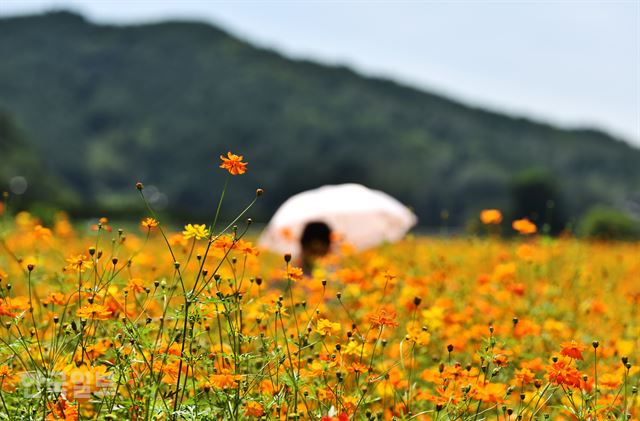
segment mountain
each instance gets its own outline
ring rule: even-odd
[[[201,217],[213,209],[222,183],[218,156],[228,150],[244,155],[249,164],[247,174],[232,179],[229,189],[231,212],[242,208],[258,186],[266,191],[254,211],[255,219],[264,220],[291,194],[327,183],[357,182],[389,192],[414,209],[423,225],[439,225],[443,208],[449,210],[449,225],[461,225],[484,207],[513,208],[513,183],[521,173],[533,170],[547,174],[557,186],[565,215],[575,218],[596,202],[621,206],[640,189],[640,150],[596,130],[563,130],[550,125],[472,107],[388,80],[362,76],[349,69],[287,58],[273,51],[257,48],[209,24],[177,21],[128,26],[96,25],[71,12],[52,12],[47,14],[0,19],[0,106],[13,114],[49,170],[70,186],[86,208],[116,211],[139,205],[133,186],[139,179],[149,186],[158,206],[167,203],[174,213]]]
[[[41,207],[45,203],[61,205],[77,205],[78,198],[73,193],[70,187],[57,177],[46,169],[46,165],[36,149],[27,139],[24,133],[18,126],[13,118],[7,111],[0,108],[0,170],[1,192],[11,192],[10,204],[21,206],[25,203],[36,204]]]

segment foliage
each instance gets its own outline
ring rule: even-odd
[[[626,214],[616,209],[602,206],[598,206],[589,210],[582,220],[580,228],[582,235],[591,238],[603,240],[624,240],[637,239],[640,235],[640,225]]]
[[[448,226],[459,226],[483,208],[492,206],[506,209],[511,201],[509,186],[513,175],[532,167],[541,168],[555,177],[567,217],[577,217],[593,203],[623,203],[628,196],[640,189],[640,151],[605,134],[591,130],[562,130],[543,124],[466,106],[445,98],[378,78],[365,78],[344,67],[331,67],[289,58],[253,46],[205,23],[175,22],[126,26],[95,25],[72,13],[60,12],[41,15],[0,19],[0,105],[12,111],[46,164],[81,196],[84,211],[129,209],[133,202],[128,186],[141,178],[149,186],[163,187],[149,200],[178,214],[202,217],[215,201],[201,183],[213,185],[208,159],[231,142],[253,157],[249,173],[230,194],[231,203],[238,203],[258,185],[270,193],[254,209],[256,220],[264,222],[289,195],[324,184],[355,181],[390,193],[414,209],[423,225],[439,226],[441,211],[448,210]]]
[[[542,226],[544,232],[557,234],[565,228],[566,223],[562,201],[562,198],[559,192],[558,183],[551,175],[544,171],[528,170],[517,175],[511,183],[514,216],[520,218],[525,217]]]
[[[66,186],[61,182],[59,178],[54,176],[43,161],[37,151],[27,140],[25,135],[20,129],[12,117],[4,110],[0,109],[0,189],[5,192],[18,193],[12,195],[12,199],[18,202],[13,205],[23,205],[28,202],[33,207],[42,209],[48,206],[72,206],[76,204],[76,198]],[[17,178],[22,180],[16,183]]]

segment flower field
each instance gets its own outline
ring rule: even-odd
[[[409,237],[401,242],[358,253],[347,244],[336,244],[333,253],[321,259],[311,273],[304,273],[289,256],[279,256],[257,249],[248,237],[250,205],[235,221],[189,224],[179,231],[163,225],[151,208],[136,230],[124,231],[102,219],[89,229],[76,227],[61,213],[49,228],[26,212],[13,213],[2,205],[0,248],[0,419],[198,420],[247,419],[588,420],[640,420],[638,355],[640,347],[640,243],[592,243],[568,237],[554,239],[537,235],[530,221],[515,221],[514,228],[522,234],[508,241],[491,234],[484,237],[452,238]],[[222,165],[232,178],[246,171],[242,158],[229,153]],[[479,217],[490,228],[502,215],[491,209]],[[138,184],[143,201],[144,185]]]

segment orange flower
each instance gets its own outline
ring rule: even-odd
[[[524,319],[525,320],[520,320],[513,330],[513,334],[516,338],[520,338],[526,336],[536,336],[540,334],[541,330],[540,326],[534,322]]]
[[[127,289],[136,293],[141,293],[146,291],[144,285],[144,281],[140,278],[133,278],[128,282],[127,287]]]
[[[11,367],[7,365],[0,365],[0,383],[2,387],[1,391],[2,390],[10,392],[14,391],[16,385],[21,379],[21,377],[15,373]]]
[[[247,416],[260,417],[264,415],[264,409],[262,405],[258,402],[254,401],[248,401],[245,408],[244,415]]]
[[[535,224],[530,221],[526,218],[513,221],[512,225],[513,229],[517,231],[521,234],[526,235],[533,234],[537,232],[537,228]]]
[[[528,361],[524,361],[520,363],[520,364],[523,369],[527,369],[533,371],[542,371],[544,368],[544,364],[541,358],[538,357]]]
[[[213,241],[212,246],[215,248],[226,250],[233,248],[235,244],[234,239],[229,235],[223,235]]]
[[[579,388],[580,386],[580,372],[576,368],[572,367],[565,361],[560,360],[546,367],[548,381],[556,384]]]
[[[89,319],[104,320],[108,319],[112,317],[112,312],[105,306],[98,304],[91,304],[84,306],[76,311],[77,316],[85,319]]]
[[[3,365],[1,366],[0,367],[0,378],[9,376],[12,374],[12,370],[7,365]]]
[[[388,326],[395,327],[400,325],[395,320],[398,314],[394,311],[387,311],[384,309],[380,309],[377,313],[369,315],[368,318],[375,328],[376,327]]]
[[[79,416],[77,406],[70,404],[64,396],[61,396],[57,402],[49,402],[49,408],[52,412],[48,415],[47,420],[55,420],[76,421]]]
[[[223,154],[219,156],[222,161],[220,168],[226,169],[229,173],[233,175],[237,175],[244,174],[246,170],[247,163],[242,161],[244,157],[241,155],[236,155],[229,152],[225,158]]]
[[[288,278],[294,281],[298,281],[302,279],[303,277],[303,271],[301,268],[292,266],[290,267],[289,267],[286,274],[287,278]]]
[[[111,377],[111,373],[107,371],[107,367],[103,365],[90,366],[86,362],[78,364],[74,361],[62,369],[63,379],[64,383],[62,386],[65,392],[63,396],[74,401],[79,401],[83,403],[87,403],[96,395],[101,395],[107,392],[113,385]]]
[[[46,305],[52,304],[59,305],[64,305],[65,303],[65,295],[61,293],[53,292],[52,292],[41,302]]]
[[[234,244],[233,248],[239,251],[244,254],[257,256],[259,255],[259,251],[254,247],[252,243],[241,239],[240,239]]]
[[[14,318],[19,316],[23,312],[30,308],[29,302],[27,297],[18,296],[13,298],[9,297],[0,300],[0,315],[5,315]]]
[[[359,269],[355,268],[342,268],[337,270],[333,276],[336,279],[345,284],[358,284],[362,283],[365,279],[365,275],[363,271]]]
[[[102,218],[99,218],[99,223],[97,224],[92,225],[91,229],[94,231],[97,231],[101,229],[105,230],[109,232],[112,232],[112,228],[108,224],[108,218],[104,217],[100,217]]]
[[[583,360],[582,352],[585,348],[585,346],[573,340],[569,342],[565,342],[561,344],[562,349],[560,353],[564,356],[567,356],[571,358],[579,360]]]
[[[85,255],[77,255],[66,259],[67,263],[66,269],[73,270],[79,272],[83,272],[87,269],[90,269],[93,265],[92,261],[88,259]]]
[[[504,398],[506,394],[507,388],[504,384],[498,383],[488,383],[484,384],[480,383],[480,384],[473,385],[471,390],[469,393],[473,398],[484,402],[493,403],[500,403],[504,402]]]
[[[496,209],[486,209],[480,212],[480,218],[483,224],[492,225],[496,225],[502,223],[502,215],[500,211]]]
[[[517,371],[516,370],[514,378],[521,382],[522,385],[524,385],[532,383],[535,379],[535,375],[532,371],[527,368],[523,368]]]
[[[223,373],[210,375],[208,379],[210,384],[215,388],[224,390],[225,389],[235,388],[237,383],[242,377],[238,375],[234,375],[230,373],[225,370]]]
[[[605,387],[610,389],[614,389],[618,388],[621,384],[622,382],[620,378],[620,376],[613,374],[605,374],[600,377],[599,382],[599,386]]]
[[[38,238],[39,239],[47,239],[51,238],[52,234],[52,231],[48,228],[46,228],[41,225],[36,225],[34,228],[33,233],[34,237]]]
[[[91,361],[103,355],[110,349],[113,344],[111,340],[107,339],[102,339],[95,344],[96,345],[91,345],[87,346],[84,352],[86,357],[88,357]]]
[[[493,360],[493,364],[500,367],[505,367],[508,361],[508,357],[507,356],[503,354],[498,354],[500,355],[496,355]]]
[[[163,374],[161,381],[166,384],[176,384],[179,372],[184,373],[186,372],[186,368],[184,365],[180,371],[179,368],[179,361],[166,362],[160,361],[155,361],[153,367],[155,369],[153,370]]]
[[[349,421],[349,417],[346,413],[342,413],[337,416],[332,416],[326,415],[321,418],[321,421]]]
[[[365,365],[355,361],[351,363],[351,364],[347,369],[349,372],[362,373],[368,372],[368,367]]]
[[[148,217],[141,221],[141,226],[150,230],[151,229],[156,227],[160,224],[159,223],[156,219]]]

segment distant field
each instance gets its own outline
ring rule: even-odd
[[[81,236],[63,216],[46,229],[28,214],[5,215],[1,227],[0,272],[0,372],[1,390],[0,417],[7,419],[275,419],[385,419],[548,419],[570,420],[619,419],[640,417],[638,359],[640,328],[640,243],[590,243],[568,238],[523,237],[508,242],[495,238],[444,238],[410,237],[403,242],[358,254],[343,244],[310,274],[303,274],[280,256],[260,252],[241,237],[242,229],[209,242],[195,231],[162,233],[155,223],[121,233],[108,222]]]

